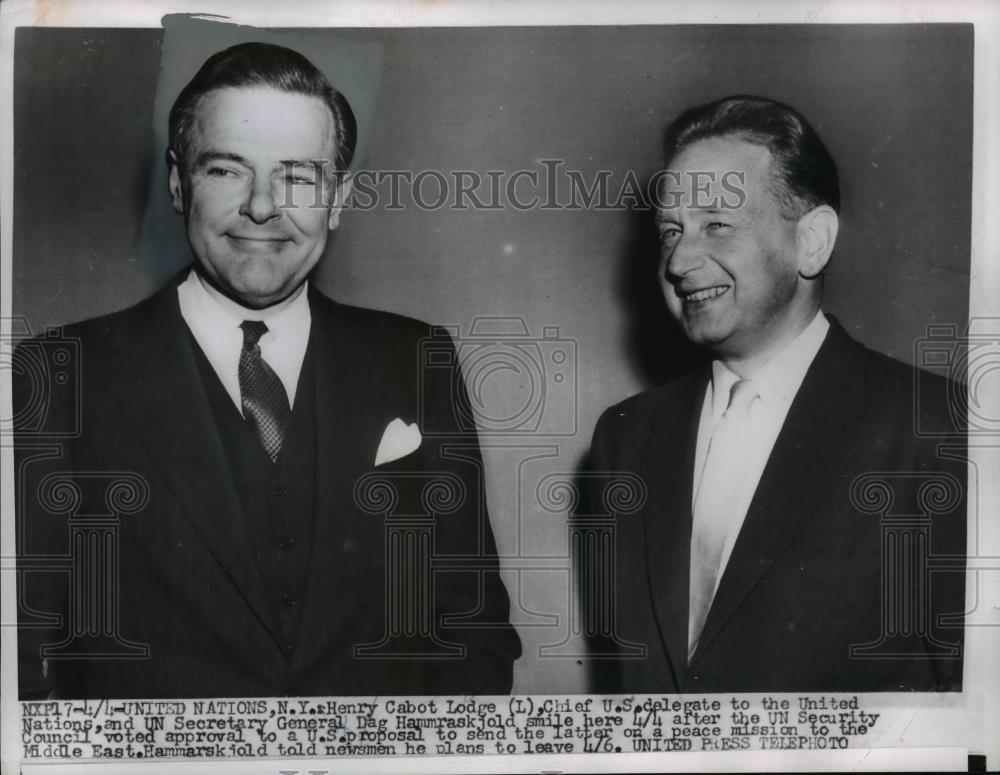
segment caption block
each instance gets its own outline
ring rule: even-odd
[[[374,698],[242,699],[151,701],[68,700],[21,703],[21,738],[25,760],[108,760],[178,758],[202,759],[519,754],[637,753],[642,752],[763,750],[833,750],[868,746],[883,714],[866,708],[862,698],[852,695],[755,695],[686,697],[633,695],[608,697],[542,696],[453,698]]]

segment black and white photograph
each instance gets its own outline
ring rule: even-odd
[[[978,8],[863,18],[834,2],[816,19],[797,5],[754,20],[720,3],[716,16],[643,4],[634,12],[576,13],[566,4],[492,6],[326,15],[317,2],[279,10],[138,7],[86,17],[56,2],[48,13],[4,12],[3,319],[3,772],[154,771],[168,763],[209,772],[391,771],[402,756],[419,771],[674,770],[993,768],[998,764],[998,529],[1000,312],[997,299],[996,150],[997,21]]]

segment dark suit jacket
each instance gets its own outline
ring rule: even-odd
[[[179,313],[175,282],[132,309],[67,327],[61,340],[41,337],[18,349],[14,404],[22,409],[18,446],[21,696],[168,697],[510,692],[520,641],[508,621],[509,600],[498,574],[495,544],[485,509],[479,446],[474,434],[459,435],[454,403],[465,387],[452,368],[427,368],[423,340],[452,352],[450,339],[430,338],[428,326],[396,315],[340,305],[311,290],[311,342],[315,361],[316,441],[315,519],[306,588],[293,649],[282,647],[275,606],[254,563],[239,500],[193,355],[195,345]],[[418,451],[375,469],[375,454],[386,425],[396,417],[419,423],[425,437]],[[65,340],[76,363],[63,368],[52,350]],[[419,555],[434,551],[433,572]]]
[[[964,610],[965,492],[964,434],[943,438],[920,437],[914,429],[955,427],[947,401],[954,385],[864,348],[831,319],[831,328],[796,396],[763,473],[710,610],[697,651],[688,665],[687,642],[692,484],[697,427],[710,372],[706,367],[606,410],[593,435],[592,470],[636,475],[647,489],[643,508],[616,518],[615,652],[633,656],[593,661],[594,691],[693,692],[957,690],[961,689],[961,616]],[[631,646],[645,647],[641,657]]]

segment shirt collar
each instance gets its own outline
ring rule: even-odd
[[[308,282],[304,283],[291,300],[277,308],[258,310],[247,308],[209,288],[196,271],[192,268],[184,285],[200,319],[212,330],[238,329],[245,320],[262,320],[266,323],[269,335],[277,342],[304,330],[308,331],[311,318],[308,300]]]
[[[805,329],[761,367],[750,377],[763,405],[777,408],[790,405],[802,382],[808,369],[819,350],[829,329],[829,321],[820,309]],[[728,406],[731,387],[742,378],[721,362],[715,359],[712,364],[712,405],[713,417],[720,418]]]

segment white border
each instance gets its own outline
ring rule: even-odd
[[[212,14],[250,25],[284,27],[413,27],[611,25],[657,24],[724,24],[799,23],[809,24],[971,22],[996,25],[998,10],[990,0],[904,0],[874,4],[868,0],[760,0],[752,4],[737,0],[710,0],[697,4],[681,1],[636,0],[626,6],[595,0],[437,0],[421,3],[403,0],[288,0],[277,7],[267,0],[173,0],[8,0],[6,16],[17,17],[19,25],[118,27],[159,27],[163,13]]]

